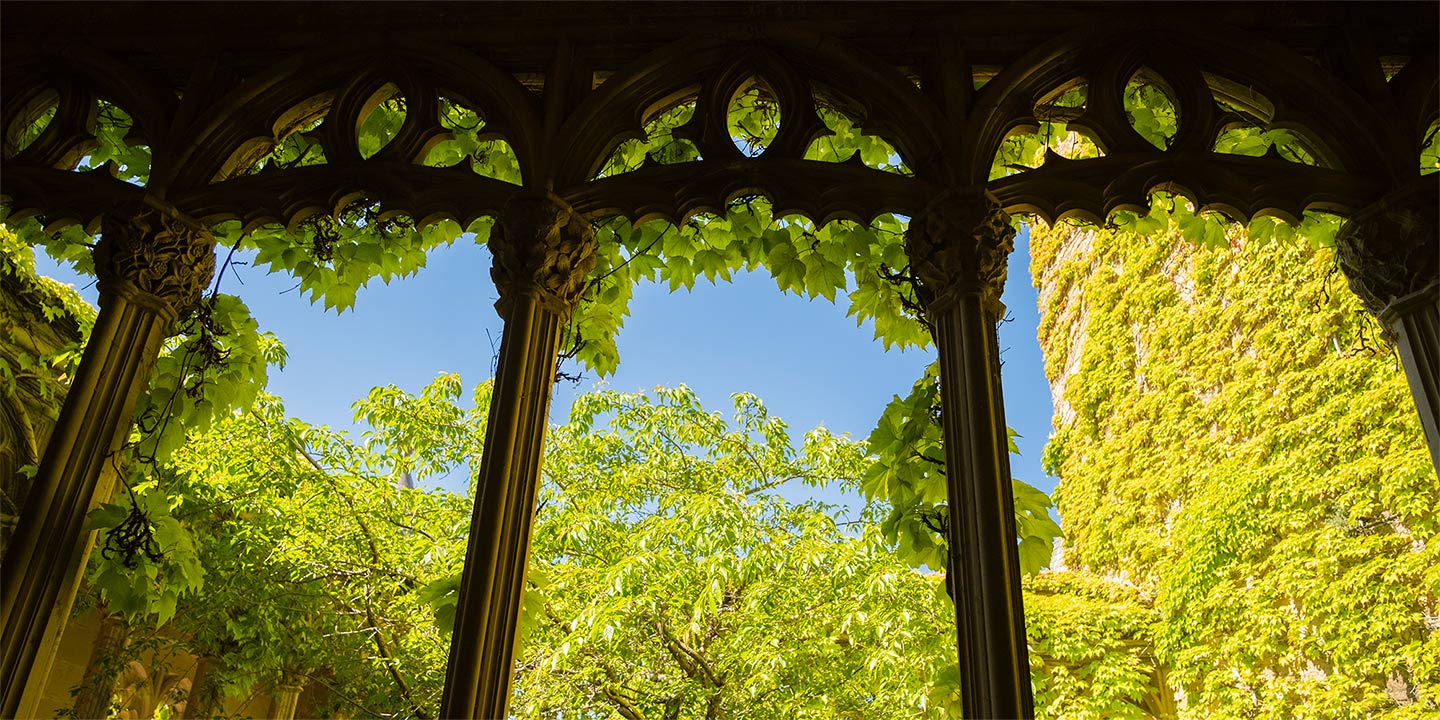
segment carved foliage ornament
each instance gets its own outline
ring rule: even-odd
[[[905,240],[912,274],[917,280],[917,293],[922,304],[930,311],[942,310],[961,295],[981,294],[987,310],[998,317],[1000,310],[999,300],[1004,288],[1008,255],[1013,251],[1016,231],[996,199],[981,187],[948,189],[931,201],[920,215],[912,219]]]
[[[104,215],[102,222],[102,236],[93,253],[102,296],[113,294],[149,308],[171,322],[188,314],[197,305],[215,270],[214,239],[209,232],[175,214],[139,204],[115,208]]]
[[[594,233],[590,221],[553,194],[525,193],[514,197],[507,202],[492,232],[488,245],[493,255],[492,277],[501,297],[496,306],[502,317],[507,317],[518,295],[531,293],[541,306],[564,317],[568,316],[583,291],[586,278],[596,264]]]
[[[1394,319],[1387,315],[1400,311],[1408,298],[1429,288],[1432,292],[1440,273],[1440,226],[1435,183],[1422,181],[1395,193],[1356,214],[1342,227],[1337,237],[1338,259],[1352,289],[1361,299],[1366,309],[1388,326]]]

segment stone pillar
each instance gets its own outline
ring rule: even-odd
[[[1440,473],[1440,222],[1440,175],[1434,174],[1395,192],[1352,216],[1336,236],[1339,262],[1352,290],[1359,296],[1366,310],[1377,318],[1395,344],[1408,381],[1435,469]]]
[[[982,188],[958,188],[941,193],[910,224],[905,243],[919,298],[934,331],[939,353],[942,417],[949,491],[949,569],[954,593],[963,713],[965,718],[1028,718],[1034,715],[1021,596],[1017,537],[1000,378],[996,326],[1004,310],[1000,300],[1015,231],[994,198]]]
[[[534,193],[513,198],[503,210],[488,243],[494,257],[492,275],[501,297],[496,306],[505,323],[484,448],[477,476],[477,489],[441,710],[442,718],[506,718],[542,453],[560,334],[595,263],[595,241],[589,221],[553,195]]]
[[[82,681],[72,709],[75,718],[101,718],[109,716],[116,683],[125,660],[124,653],[128,640],[128,625],[120,615],[109,612],[108,607],[102,603],[97,612],[100,619],[100,625]]]
[[[83,530],[86,514],[98,502],[108,499],[113,472],[102,482],[102,470],[119,461],[118,452],[131,427],[134,404],[153,367],[163,339],[173,331],[177,320],[198,302],[214,271],[214,239],[206,232],[151,207],[123,207],[105,215],[95,257],[100,293],[100,310],[81,361],[27,497],[0,575],[0,717],[16,717],[23,694],[35,695],[43,686],[60,634],[69,613],[94,535]]]
[[[215,717],[223,709],[224,697],[218,676],[224,665],[224,660],[208,653],[197,658],[193,671],[190,689],[186,697],[182,720],[198,720]]]
[[[269,713],[269,717],[273,720],[295,720],[297,711],[300,694],[303,688],[303,676],[287,672],[280,683],[275,688]]]

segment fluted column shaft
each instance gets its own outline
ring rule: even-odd
[[[996,325],[1004,308],[1000,302],[1015,231],[994,198],[978,187],[947,190],[911,221],[906,246],[919,297],[934,331],[939,353],[941,403],[949,502],[949,568],[955,607],[963,714],[967,718],[1028,718],[1034,715],[1021,595],[1017,537],[1000,378]]]
[[[1352,290],[1359,296],[1366,310],[1376,317],[1396,346],[1419,416],[1433,464],[1440,475],[1440,221],[1440,174],[1433,174],[1396,191],[1351,217],[1338,234],[1337,247],[1340,264]]]
[[[177,319],[192,309],[214,272],[214,240],[209,234],[158,210],[136,206],[114,210],[104,218],[95,257],[100,293],[100,311],[24,505],[0,574],[0,651],[0,692],[0,718],[20,715],[22,695],[36,696],[42,689],[95,534],[84,530],[85,516],[96,503],[107,499],[120,461],[117,454],[130,429],[135,401],[150,374],[164,338],[173,330]]]
[[[269,715],[272,720],[295,720],[297,715],[298,702],[300,694],[303,688],[303,677],[295,674],[288,673],[275,688]]]
[[[506,205],[488,243],[495,260],[491,271],[501,298],[496,307],[505,321],[484,447],[477,476],[476,494],[441,709],[442,718],[507,718],[508,706],[544,440],[561,331],[581,293],[586,276],[595,265],[595,242],[590,223],[555,196],[535,193],[518,197]]]

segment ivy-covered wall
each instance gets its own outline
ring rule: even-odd
[[[1440,516],[1440,490],[1398,360],[1347,289],[1329,248],[1231,233],[1226,241],[1202,247],[1171,235],[1144,236],[1060,225],[1032,230],[1032,278],[1041,291],[1041,341],[1057,407],[1055,432],[1045,452],[1046,467],[1060,478],[1055,498],[1066,534],[1064,558],[1071,567],[1126,579],[1158,613],[1156,651],[1179,690],[1181,717],[1372,718],[1420,717],[1440,709]]]
[[[81,340],[94,320],[94,311],[71,289],[34,273],[33,251],[12,232],[0,224],[0,558],[4,553],[29,484],[30,471],[38,462],[57,417],[73,367],[77,363]]]

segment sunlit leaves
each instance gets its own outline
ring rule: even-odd
[[[198,325],[169,345],[157,361],[151,381],[135,404],[136,427],[116,463],[130,491],[92,513],[91,527],[100,531],[99,546],[107,547],[115,530],[137,506],[154,535],[156,558],[141,552],[103,552],[92,558],[92,580],[113,609],[137,621],[146,617],[161,625],[173,615],[178,599],[199,589],[204,573],[189,530],[182,527],[173,514],[182,501],[173,497],[166,470],[178,448],[209,430],[214,422],[251,408],[264,386],[269,365],[283,365],[284,351],[271,335],[259,333],[245,306],[232,296],[218,295],[188,323]]]
[[[893,146],[882,138],[864,133],[850,117],[839,111],[820,104],[815,110],[830,132],[813,140],[804,154],[804,159],[828,162],[848,162],[858,153],[860,162],[867,167],[897,174],[908,175],[913,174]]]
[[[406,114],[406,103],[403,95],[394,94],[380,102],[362,121],[358,130],[358,149],[362,158],[371,158],[388,144],[398,133],[404,123]]]
[[[1283,158],[1296,164],[1315,165],[1315,159],[1291,131],[1284,129],[1275,129],[1264,131],[1253,125],[1242,125],[1228,128],[1219,135],[1213,148],[1215,152],[1260,157],[1270,152],[1271,148]]]
[[[273,335],[260,332],[248,309],[238,298],[228,295],[218,295],[204,303],[200,313],[190,319],[184,333],[170,343],[157,361],[149,385],[136,403],[135,414],[138,432],[136,451],[138,460],[163,464],[185,441],[188,434],[204,432],[215,419],[249,407],[265,386],[268,367],[273,364],[283,366],[284,352]]]
[[[257,172],[268,166],[284,168],[324,165],[327,161],[322,144],[308,134],[319,126],[324,121],[322,116],[297,129],[276,143],[269,154],[256,167]]]
[[[699,151],[691,141],[673,137],[673,130],[685,124],[693,117],[695,102],[682,103],[660,113],[645,124],[645,139],[631,138],[621,143],[612,154],[596,177],[602,178],[639,169],[648,157],[661,164],[670,164],[688,162],[700,159]]]
[[[608,392],[582,396],[571,411],[571,423],[553,431],[534,542],[537,564],[548,582],[540,612],[525,616],[534,627],[518,669],[515,711],[523,716],[592,705],[607,711],[627,706],[645,714],[704,714],[707,708],[768,717],[909,717],[927,712],[930,686],[941,679],[916,677],[948,652],[948,607],[934,603],[935,579],[902,568],[871,532],[843,533],[834,507],[786,502],[772,493],[785,484],[853,483],[864,466],[862,446],[819,429],[806,434],[798,452],[785,425],[751,395],[735,395],[733,420],[705,410],[691,391],[683,387],[636,394]]]
[[[1228,247],[1239,232],[1239,227],[1218,213],[1195,213],[1194,204],[1184,198],[1161,192],[1152,193],[1150,209],[1143,214],[1125,210],[1117,211],[1110,216],[1109,228],[1148,237],[1175,235],[1187,242],[1212,248]],[[1303,241],[1316,248],[1333,247],[1343,218],[1326,213],[1306,212],[1298,226],[1292,226],[1277,217],[1258,216],[1245,227],[1251,239],[1261,242],[1276,240],[1284,242]]]
[[[1031,245],[1039,282],[1054,289],[1040,331],[1052,375],[1069,366],[1059,403],[1069,408],[1046,451],[1047,465],[1062,477],[1056,496],[1066,520],[1066,563],[1126,577],[1153,594],[1166,622],[1156,628],[1156,648],[1194,707],[1213,715],[1367,717],[1398,710],[1386,694],[1386,678],[1400,678],[1423,697],[1437,667],[1422,658],[1433,641],[1423,628],[1422,596],[1433,583],[1433,513],[1420,509],[1440,496],[1400,371],[1379,343],[1322,246],[1337,222],[1329,216],[1306,216],[1308,239],[1272,217],[1252,221],[1248,237],[1230,231],[1224,244],[1175,243],[1178,226],[1166,226],[1162,242],[1103,232],[1092,235],[1035,229]],[[1082,323],[1083,348],[1071,342]]]
[[[1059,94],[1047,102],[1037,105],[1035,114],[1040,123],[1033,130],[1014,132],[1003,141],[994,160],[989,178],[992,180],[1043,166],[1048,153],[1071,160],[1099,157],[1103,154],[1090,138],[1069,128],[1067,123],[1081,114],[1086,104],[1086,88],[1082,85]]]
[[[927,333],[898,300],[902,290],[882,276],[882,268],[900,269],[908,265],[903,248],[904,222],[892,215],[883,215],[867,226],[841,220],[818,227],[802,217],[773,217],[768,199],[754,196],[731,204],[723,216],[702,213],[677,226],[657,221],[633,227],[620,218],[596,225],[597,264],[584,297],[574,316],[567,343],[577,348],[575,358],[602,376],[611,373],[620,359],[613,341],[627,314],[634,283],[642,281],[660,282],[673,291],[691,288],[700,279],[713,283],[729,280],[736,271],[766,269],[780,291],[810,299],[821,298],[834,303],[848,302],[847,315],[856,318],[857,325],[874,322],[875,336],[888,347],[924,347],[931,341]]]
[[[736,147],[748,156],[755,157],[764,152],[777,135],[781,120],[779,104],[766,86],[756,83],[734,96],[727,113],[727,127]]]
[[[102,100],[96,117],[95,132],[97,146],[81,159],[78,170],[88,170],[101,167],[111,162],[112,171],[118,179],[137,185],[144,185],[148,179],[151,163],[151,153],[148,146],[127,144],[126,139],[133,127],[133,120],[124,110],[117,106]]]
[[[467,411],[455,407],[458,379],[446,375],[413,398],[380,388],[356,405],[358,415],[373,422],[372,451],[344,436],[287,418],[276,398],[265,398],[249,412],[228,417],[175,456],[169,490],[183,500],[184,519],[192,527],[208,570],[202,594],[184,598],[174,626],[188,646],[201,651],[222,652],[235,695],[286,672],[322,671],[355,702],[414,715],[417,707],[433,715],[439,684],[408,681],[408,698],[385,668],[395,666],[402,680],[443,667],[446,646],[429,618],[424,587],[458,568],[469,504],[454,494],[397,489],[397,473],[408,469],[425,478],[443,470],[446,457],[477,451],[486,405]],[[466,432],[450,432],[450,420],[458,420]]]
[[[1123,104],[1126,115],[1135,131],[1148,142],[1161,150],[1167,150],[1178,131],[1179,116],[1177,108],[1167,89],[1159,83],[1146,81],[1138,74],[1129,81],[1124,91]]]
[[[484,118],[478,112],[449,98],[441,96],[439,106],[439,119],[441,126],[450,131],[451,137],[436,144],[427,155],[424,165],[447,168],[467,161],[473,171],[480,175],[518,185],[522,184],[519,162],[509,144],[504,140],[486,132]]]
[[[20,130],[18,137],[6,137],[6,151],[8,155],[18,154],[28,147],[43,133],[55,116],[59,105],[52,104],[46,109],[42,111]],[[10,145],[13,139],[13,146]]]
[[[947,566],[948,494],[937,364],[931,364],[907,397],[894,396],[869,436],[868,451],[875,458],[866,471],[861,488],[868,499],[887,502],[891,511],[880,526],[887,540],[897,545],[900,556],[912,565],[939,568]],[[1050,500],[1044,493],[1019,480],[1012,481],[1022,571],[1033,574],[1049,564],[1053,540],[1061,535],[1059,528],[1049,516]]]
[[[193,594],[201,588],[206,574],[191,533],[174,515],[166,493],[156,489],[153,483],[141,483],[135,494],[119,498],[117,503],[103,503],[88,515],[87,529],[100,531],[97,553],[102,556],[88,580],[111,610],[124,616],[133,624],[148,620],[159,626],[169,622],[175,615],[178,604],[184,596]],[[152,556],[142,551],[129,555],[111,543],[108,534],[127,520],[136,507],[144,514],[153,535]]]
[[[1164,678],[1164,665],[1155,657],[1154,634],[1162,618],[1138,590],[1121,582],[1072,572],[1056,572],[1024,578],[1026,621],[1037,718],[1146,718],[1174,716],[1172,691],[1156,682]]]
[[[1423,176],[1440,170],[1440,122],[1432,123],[1428,129],[1422,142],[1422,147],[1420,157],[1420,174]]]
[[[338,220],[325,216],[314,216],[292,233],[277,225],[266,225],[238,238],[238,224],[231,223],[217,229],[223,244],[238,242],[242,248],[256,250],[255,265],[269,267],[270,272],[286,271],[296,277],[301,290],[310,296],[312,302],[323,302],[325,308],[343,311],[353,305],[357,291],[377,277],[384,282],[411,275],[425,266],[428,251],[441,245],[448,245],[461,235],[461,227],[452,221],[444,220],[417,229],[412,221],[403,217],[380,221],[376,205],[358,204],[342,212]],[[471,227],[471,231],[488,235],[489,221],[485,219]]]

